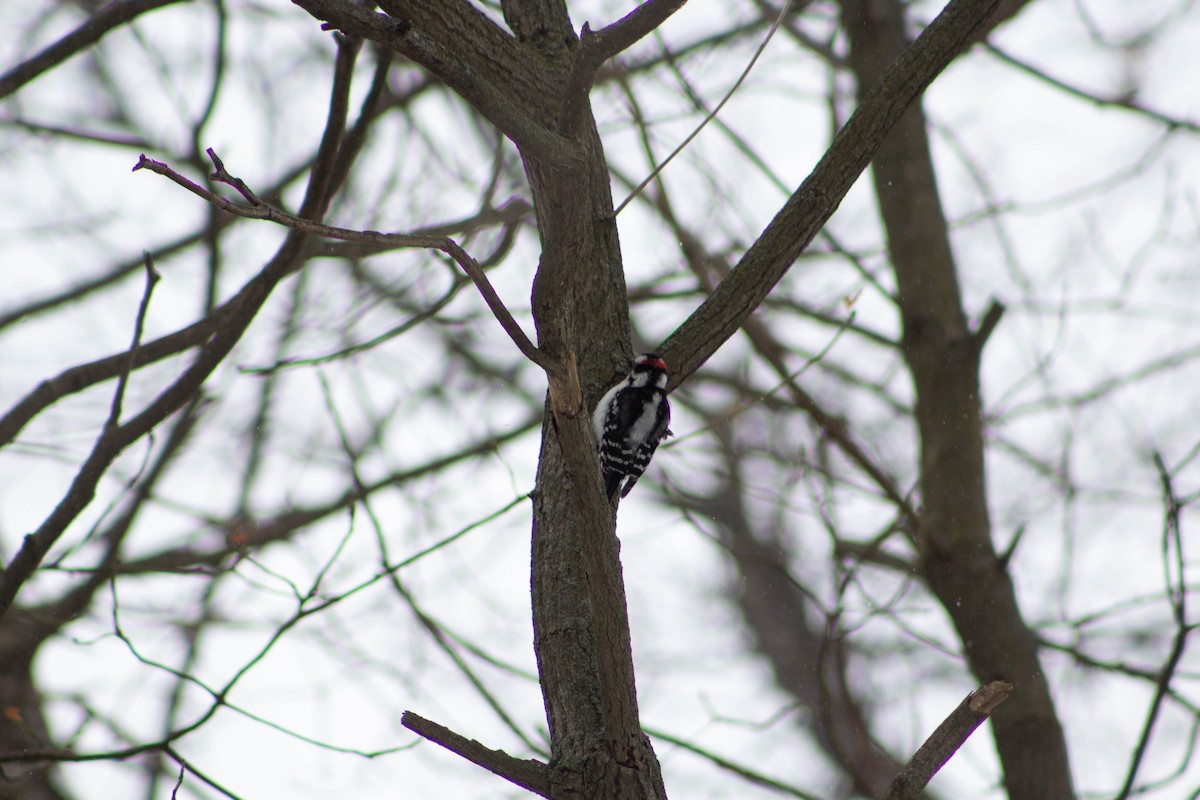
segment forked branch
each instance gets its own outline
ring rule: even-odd
[[[312,16],[325,22],[323,29],[337,29],[350,36],[371,40],[392,49],[419,64],[452,88],[526,153],[561,168],[579,167],[582,153],[572,142],[550,130],[528,115],[512,98],[481,74],[478,67],[461,58],[447,43],[420,29],[409,20],[375,12],[369,6],[342,0],[291,0]],[[514,48],[504,56],[510,59],[517,57]]]
[[[506,307],[477,261],[450,237],[424,234],[385,233],[371,230],[361,231],[327,225],[289,213],[265,203],[241,180],[228,173],[219,157],[210,147],[207,152],[214,165],[213,180],[232,186],[248,203],[243,204],[217,194],[185,177],[166,164],[141,155],[134,170],[145,169],[164,176],[230,214],[247,218],[267,220],[298,231],[333,239],[378,245],[390,248],[423,248],[441,251],[454,260],[472,280],[493,314],[517,347],[524,355],[552,376],[566,376],[566,368],[534,345]]]
[[[576,55],[567,87],[564,108],[560,123],[560,131],[564,136],[573,137],[578,131],[591,87],[598,69],[609,59],[622,52],[653,31],[688,1],[686,0],[648,0],[621,19],[593,33],[585,21],[581,32],[579,49]]]

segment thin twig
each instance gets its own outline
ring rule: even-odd
[[[136,362],[136,357],[141,344],[145,320],[150,300],[154,287],[161,276],[155,268],[152,255],[148,250],[143,253],[146,272],[146,281],[136,318],[133,337],[125,364],[119,376],[117,386],[112,400],[109,417],[105,424],[105,430],[111,430],[119,425],[124,396],[128,380]]]
[[[388,568],[390,557],[382,522],[370,499],[365,493],[366,484],[360,473],[358,455],[350,441],[349,434],[335,401],[329,385],[322,372],[318,372],[319,381],[328,411],[339,438],[353,482],[355,491],[362,496],[361,504],[368,517],[375,532],[383,568],[396,592],[406,603],[420,624],[499,717],[528,748],[536,750],[536,745],[530,740],[494,694],[486,686],[482,680],[455,649],[440,625],[421,609],[412,593],[402,583],[397,570]],[[323,568],[314,582],[314,591],[325,571]],[[352,514],[356,506],[350,506]],[[325,569],[332,565],[331,560]]]
[[[660,731],[661,730],[646,730],[653,739],[667,742],[707,760],[718,768],[731,772],[751,784],[773,790],[803,800],[822,800],[817,796],[767,776],[750,768],[725,758],[686,740]]]
[[[502,301],[477,261],[450,237],[419,234],[384,233],[372,230],[360,231],[327,225],[288,213],[265,203],[239,179],[229,174],[220,159],[210,148],[208,152],[215,166],[214,179],[235,187],[251,205],[245,205],[216,194],[185,177],[166,164],[141,155],[134,170],[145,169],[164,176],[227,212],[239,216],[270,221],[301,232],[345,241],[374,244],[394,248],[422,248],[439,250],[452,258],[472,280],[493,314],[522,354],[551,375],[565,375],[565,368],[533,344]]]
[[[249,202],[251,206],[258,207],[266,204],[256,196],[241,179],[233,176],[228,173],[222,161],[211,147],[206,149],[206,153],[214,165],[214,171],[210,177],[214,181],[231,186]]]
[[[678,146],[626,197],[614,211],[615,218],[678,154],[684,150],[701,131],[722,109],[740,87],[774,35],[793,4],[794,0],[787,0],[763,40],[738,78],[714,108]]]
[[[1115,107],[1141,115],[1161,124],[1172,130],[1180,129],[1195,133],[1200,132],[1200,123],[1187,119],[1174,117],[1138,104],[1131,95],[1126,96],[1104,97],[1073,85],[1051,75],[1030,63],[1016,57],[997,47],[991,39],[982,41],[982,47],[1000,60],[1068,94],[1101,107]]]
[[[186,767],[180,764],[179,774],[171,794],[171,800],[176,800],[180,788],[182,787],[186,770]]]
[[[176,0],[127,0],[104,4],[99,11],[79,26],[32,57],[14,67],[0,77],[0,98],[4,98],[40,75],[93,45],[106,34],[127,23],[142,14],[180,1]]]
[[[1160,480],[1164,505],[1163,558],[1167,590],[1177,628],[1170,653],[1158,676],[1156,690],[1122,788],[1115,800],[1126,800],[1134,790],[1134,784],[1164,701],[1169,694],[1171,682],[1177,670],[1186,646],[1187,637],[1196,628],[1187,622],[1186,603],[1187,588],[1184,583],[1183,569],[1185,564],[1182,543],[1180,520],[1182,505],[1174,489],[1172,475],[1160,453],[1154,452],[1153,459]],[[1178,574],[1172,576],[1172,561]]]
[[[241,800],[241,798],[227,789],[204,773],[196,769],[194,765],[172,748],[165,745],[161,750],[180,765],[181,771],[179,785],[182,785],[183,769],[191,773],[201,781],[216,791],[232,800]]]

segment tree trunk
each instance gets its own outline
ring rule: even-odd
[[[553,798],[666,798],[658,762],[639,721],[626,602],[613,512],[603,496],[586,412],[570,420],[554,415],[548,403],[535,490],[531,581],[536,655],[551,738],[551,789]],[[539,347],[556,359],[577,358],[586,411],[592,407],[606,386],[629,363],[628,305],[608,173],[600,138],[585,94],[575,142],[583,148],[582,165],[568,168],[548,165],[522,150],[543,246],[532,298]],[[572,52],[579,44],[561,3],[511,0],[503,5],[510,27],[544,59],[546,79],[530,113],[549,129],[561,131]],[[591,469],[571,469],[567,457]]]
[[[992,546],[986,493],[982,417],[978,370],[981,341],[968,329],[945,219],[940,205],[921,103],[914,104],[884,141],[873,163],[873,178],[896,276],[903,324],[903,351],[915,384],[923,509],[917,534],[921,574],[949,614],[959,634],[972,672],[983,683],[1001,679],[1014,685],[1012,696],[991,715],[1009,797],[1015,800],[1061,800],[1074,796],[1065,740],[1039,660],[1035,638],[1020,613],[1009,574]],[[843,0],[844,23],[851,40],[851,65],[856,74],[860,97],[871,88],[908,42],[902,5],[898,0]]]

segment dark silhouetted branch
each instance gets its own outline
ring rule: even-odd
[[[981,351],[1003,316],[1007,308],[1000,300],[993,299],[974,333],[974,341],[976,350]]]
[[[147,311],[153,290],[161,276],[155,268],[151,254],[147,250],[144,254],[146,277],[144,290],[135,321],[133,337],[124,368],[118,378],[118,383],[112,400],[109,418],[105,425],[106,430],[118,427],[126,388],[140,348]]]
[[[839,132],[829,150],[714,293],[669,337],[660,350],[673,366],[670,389],[681,383],[729,339],[766,297],[825,224],[876,153],[884,137],[935,77],[971,42],[974,32],[988,19],[1000,0],[952,0],[895,62]]]
[[[226,306],[227,310],[212,335],[204,341],[192,363],[142,411],[121,425],[112,420],[105,426],[59,503],[35,531],[24,536],[20,547],[0,574],[0,617],[11,607],[19,591],[66,529],[93,500],[98,486],[114,460],[125,450],[195,398],[205,381],[230,353],[278,283],[304,265],[305,237],[298,232],[289,235],[274,255]],[[346,122],[346,100],[350,87],[353,48],[345,48],[340,51],[326,124],[301,207],[301,215],[319,216],[327,205],[332,184],[330,177]],[[137,341],[132,353],[116,357],[115,371],[110,377],[119,376],[139,362]],[[12,412],[0,423],[8,423]]]
[[[265,203],[242,181],[230,175],[212,148],[207,151],[215,166],[213,180],[233,186],[250,204],[239,203],[214,193],[177,172],[166,164],[141,156],[134,170],[145,169],[164,176],[229,213],[248,218],[266,220],[302,232],[339,240],[364,243],[392,248],[423,248],[439,250],[452,258],[472,280],[493,314],[522,354],[552,375],[564,374],[563,368],[533,344],[502,301],[479,264],[459,244],[449,237],[420,234],[401,234],[372,231],[359,231],[327,225],[288,213]]]
[[[1180,129],[1193,133],[1200,132],[1200,122],[1173,116],[1148,108],[1137,103],[1133,95],[1106,97],[1090,92],[1051,75],[1028,62],[1018,58],[999,48],[990,41],[983,44],[984,48],[1002,62],[1014,67],[1062,92],[1102,108],[1117,108],[1132,112],[1172,129]]]
[[[994,709],[1006,700],[1013,691],[1013,685],[1002,681],[992,681],[967,696],[962,702],[943,722],[917,751],[909,762],[892,783],[884,800],[916,800],[932,778]]]
[[[323,27],[340,30],[349,35],[374,41],[391,48],[411,59],[442,79],[526,153],[538,159],[560,167],[578,166],[581,162],[579,150],[567,139],[549,130],[527,115],[520,106],[446,46],[413,26],[410,21],[370,11],[367,7],[340,0],[292,0],[295,4],[326,23]]]
[[[560,132],[570,138],[577,133],[590,90],[598,69],[609,59],[622,52],[653,31],[688,1],[686,0],[648,0],[623,18],[594,33],[585,21],[581,32],[580,43],[568,82],[563,111],[559,126]]]
[[[443,726],[419,716],[410,711],[404,711],[401,722],[403,726],[423,737],[455,753],[501,777],[544,798],[550,798],[549,766],[533,759],[521,760],[499,750],[489,749],[478,741],[467,738]]]

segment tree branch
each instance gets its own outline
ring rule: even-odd
[[[164,176],[227,212],[245,218],[267,220],[298,231],[339,240],[369,244],[391,248],[425,248],[438,250],[450,256],[472,280],[495,317],[522,354],[550,374],[557,376],[565,374],[563,367],[534,345],[506,307],[478,262],[450,237],[421,234],[405,234],[359,231],[327,225],[288,213],[265,203],[242,181],[228,173],[219,157],[210,147],[207,152],[215,167],[212,179],[233,186],[250,204],[245,205],[221,196],[192,181],[165,164],[141,155],[134,170],[145,169]]]
[[[727,103],[740,88],[786,17],[790,12],[794,0],[785,0],[776,17],[754,53],[738,77],[720,100],[712,109],[707,111],[698,125],[662,160],[657,163],[649,175],[639,184],[632,191],[616,208],[614,216],[619,215],[623,209],[649,185],[676,156],[683,152],[707,125],[714,120]]]
[[[952,0],[909,47],[904,51],[839,132],[829,150],[714,293],[669,337],[659,350],[673,366],[670,389],[680,384],[727,341],[766,297],[824,225],[871,160],[885,136],[926,87],[969,42],[974,31],[985,22],[1000,0]]]
[[[968,665],[980,683],[1002,678],[1020,687],[1020,692],[994,713],[992,725],[1007,795],[1024,800],[1057,800],[1074,796],[1068,751],[1046,674],[1039,661],[1035,637],[1024,617],[1010,573],[1005,571],[992,539],[977,343],[964,310],[960,278],[939,193],[925,116],[917,102],[900,118],[875,153],[871,176],[893,268],[903,333],[901,350],[915,391],[914,420],[919,440],[920,526],[908,532],[918,551],[917,570],[952,620]],[[897,58],[912,50],[904,0],[842,0],[842,21],[850,42],[849,59],[861,96],[874,96],[873,84],[887,86]]]
[[[476,740],[469,739],[441,725],[421,717],[410,711],[404,711],[401,722],[404,727],[507,780],[544,798],[550,798],[550,772],[548,765],[533,759],[518,759],[500,750],[489,749]]]
[[[274,255],[226,307],[221,323],[204,343],[192,364],[137,415],[124,424],[106,424],[64,496],[35,532],[26,535],[20,547],[0,576],[0,617],[8,611],[20,590],[67,528],[93,500],[98,486],[114,460],[125,450],[194,398],[210,375],[228,356],[278,283],[303,265],[306,237],[299,231],[289,234]],[[332,189],[334,167],[346,122],[346,111],[355,47],[340,48],[325,127],[301,206],[301,214],[317,218],[325,211]],[[132,358],[120,358],[116,369],[123,370],[137,361],[136,353]]]
[[[750,784],[765,788],[803,800],[823,800],[818,796],[804,791],[723,757],[688,740],[656,730],[648,731],[655,739],[667,742],[686,751],[690,752],[708,761],[715,766],[738,776]]]
[[[136,317],[133,337],[124,368],[118,378],[118,384],[114,393],[109,416],[104,428],[109,429],[119,426],[121,411],[128,379],[134,367],[137,354],[140,348],[146,315],[153,290],[160,277],[148,250],[144,253],[146,278],[143,294]]]
[[[597,59],[597,65],[627,49],[653,31],[684,5],[688,0],[648,0],[621,19],[592,34],[584,43],[589,53],[589,58]]]
[[[0,420],[0,448],[10,443],[32,419],[59,399],[83,390],[95,384],[118,376],[128,363],[128,351],[123,352],[67,369],[52,378],[42,381],[38,386],[9,409]],[[245,294],[240,293],[207,317],[187,327],[141,346],[134,355],[132,368],[139,368],[205,343],[220,327]]]
[[[1193,133],[1200,133],[1200,123],[1183,117],[1176,117],[1146,107],[1138,103],[1133,95],[1123,96],[1105,97],[1078,87],[1051,75],[1035,66],[1008,53],[989,41],[982,45],[987,51],[1001,61],[1069,95],[1102,108],[1118,108],[1138,114],[1173,130],[1180,129]]]
[[[580,150],[573,142],[549,130],[527,115],[517,103],[485,78],[473,67],[433,37],[413,27],[410,21],[374,12],[345,0],[291,0],[311,15],[326,22],[323,28],[340,30],[349,35],[377,42],[393,49],[416,62],[443,80],[527,154],[557,167],[576,167],[582,164]]]
[[[753,494],[745,481],[747,451],[753,447],[739,440],[728,420],[714,419],[711,425],[720,467],[712,472],[722,477],[716,487],[698,495],[675,491],[671,500],[690,517],[715,524],[717,540],[726,549],[737,572],[735,602],[759,652],[769,663],[776,685],[795,699],[799,706],[813,710],[807,724],[817,744],[852,783],[855,796],[879,798],[904,764],[872,739],[869,712],[846,680],[847,667],[853,656],[853,646],[832,623],[833,612],[824,609],[802,577],[791,569],[795,553],[789,542],[797,537],[784,523],[752,524],[746,499]]]
[[[999,300],[993,299],[973,336],[974,344],[977,352],[982,352],[985,345],[1006,311],[1006,306]]]
[[[103,5],[98,12],[81,25],[32,57],[14,67],[0,77],[0,99],[11,94],[43,73],[94,44],[106,34],[142,14],[181,1],[177,0],[127,0]]]
[[[1013,692],[1013,686],[1003,681],[993,681],[968,695],[942,723],[917,751],[907,765],[896,777],[884,800],[916,800],[932,778],[984,720]]]
[[[1188,592],[1184,577],[1184,558],[1181,528],[1181,512],[1184,504],[1174,490],[1172,475],[1160,453],[1156,451],[1152,456],[1160,481],[1164,505],[1163,553],[1167,595],[1169,596],[1173,616],[1177,626],[1170,653],[1157,678],[1155,691],[1122,788],[1116,800],[1126,800],[1134,791],[1134,785],[1164,701],[1169,693],[1171,682],[1175,676],[1186,647],[1188,636],[1196,627],[1187,621],[1186,599]]]
[[[581,33],[580,42],[568,80],[559,130],[565,137],[572,137],[577,133],[584,116],[582,112],[587,103],[587,99],[597,71],[606,61],[628,48],[653,31],[688,1],[686,0],[647,0],[636,9],[621,19],[593,33],[585,21]]]

